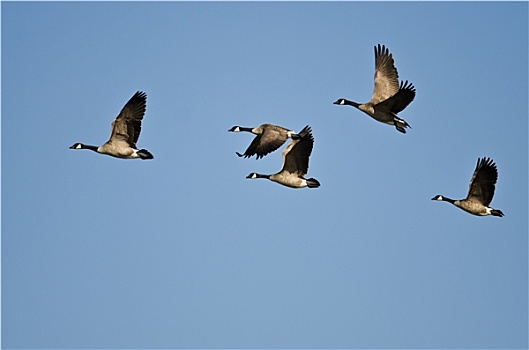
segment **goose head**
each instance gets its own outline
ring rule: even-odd
[[[250,179],[254,179],[259,178],[270,179],[270,175],[266,175],[260,174],[254,172],[250,174],[245,178]]]
[[[346,103],[344,98],[341,98],[336,101],[332,103],[334,104],[341,105],[347,104]]]
[[[68,148],[70,149],[80,149],[84,148],[84,145],[80,143],[77,143],[73,144],[73,145]]]

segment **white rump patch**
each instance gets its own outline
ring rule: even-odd
[[[139,150],[135,149],[133,149],[133,153],[127,158],[141,158],[139,154],[138,153]]]

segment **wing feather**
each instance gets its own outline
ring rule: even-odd
[[[497,181],[498,174],[496,165],[491,158],[478,158],[477,164],[469,185],[469,191],[466,199],[474,200],[479,202],[486,206],[488,206],[492,200],[495,190],[495,185]]]
[[[132,147],[136,149],[136,143],[139,137],[141,130],[141,123],[146,110],[146,93],[137,91],[125,105],[112,123],[112,130],[109,142],[125,142]]]
[[[416,92],[415,88],[412,83],[408,83],[408,81],[402,81],[400,85],[399,89],[396,94],[385,100],[379,103],[376,107],[381,110],[385,110],[396,114],[400,112],[410,104],[414,99]]]
[[[286,132],[289,130],[280,127],[271,125],[264,128],[264,132],[256,136],[251,143],[247,149],[244,154],[245,157],[250,157],[257,153],[257,160],[276,150],[280,147],[286,142],[287,138]]]
[[[313,148],[314,139],[312,133],[310,126],[306,126],[299,134],[300,138],[291,141],[283,152],[283,165],[282,170],[292,174],[296,174],[297,176],[302,177],[308,172],[309,158]]]
[[[398,73],[396,68],[394,65],[394,61],[392,55],[387,48],[383,45],[378,44],[375,48],[375,65],[374,84],[374,88],[371,100],[372,104],[377,104],[393,96],[399,89]]]

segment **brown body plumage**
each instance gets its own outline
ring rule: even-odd
[[[305,179],[304,177],[308,170],[309,160],[313,147],[314,140],[310,126],[306,126],[301,132],[297,134],[298,138],[292,140],[282,152],[283,162],[282,168],[278,173],[270,175],[265,175],[256,173],[252,173],[246,177],[249,178],[265,178],[291,188],[299,188],[308,187],[312,188],[320,186],[320,183],[315,178]]]
[[[486,216],[490,215],[503,217],[504,215],[501,210],[495,209],[489,207],[494,195],[498,174],[496,165],[492,159],[488,158],[480,158],[478,161],[469,185],[469,189],[466,199],[456,200],[440,195],[436,195],[432,200],[445,201],[451,203],[456,206],[471,214],[479,216]]]
[[[137,158],[146,159],[153,159],[153,155],[148,151],[144,149],[138,150],[136,146],[141,130],[141,125],[146,109],[146,93],[137,91],[125,105],[117,116],[113,121],[111,125],[111,135],[108,141],[99,147],[80,143],[76,143],[69,148],[72,149],[87,149],[92,150],[98,153],[104,154],[123,159],[133,159]]]
[[[390,125],[394,125],[399,132],[406,133],[405,127],[410,127],[408,123],[396,115],[412,102],[415,96],[415,89],[413,85],[407,81],[401,81],[399,86],[398,74],[392,55],[386,47],[379,44],[375,49],[375,63],[374,86],[373,93],[370,101],[362,104],[342,98],[338,99],[334,104],[341,105],[350,105],[362,111],[377,121]]]
[[[242,132],[240,131],[250,132],[256,135],[247,149],[244,154],[237,152],[235,153],[240,157],[249,158],[256,154],[256,159],[259,159],[276,150],[284,144],[288,138],[296,139],[299,136],[293,131],[280,126],[266,123],[254,128],[235,126],[227,131],[234,132]]]

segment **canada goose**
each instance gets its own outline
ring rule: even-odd
[[[99,153],[108,155],[119,158],[128,159],[140,158],[143,159],[154,159],[153,155],[148,151],[144,149],[140,150],[136,149],[136,143],[140,134],[141,128],[141,122],[144,116],[146,109],[146,93],[137,91],[125,105],[119,114],[111,124],[111,135],[109,140],[101,146],[86,145],[81,143],[76,143],[68,148],[73,149],[88,149]]]
[[[415,87],[410,83],[401,81],[399,86],[398,72],[394,65],[394,61],[392,55],[384,45],[375,46],[375,61],[374,90],[370,101],[366,103],[361,104],[342,98],[338,99],[334,104],[341,105],[350,105],[362,111],[376,120],[383,123],[395,126],[399,132],[406,133],[405,128],[410,126],[407,122],[397,116],[399,112],[406,108],[406,106],[412,102],[415,96]]]
[[[281,171],[272,175],[266,175],[255,173],[251,173],[246,177],[251,179],[260,178],[264,178],[292,188],[302,188],[304,187],[315,188],[320,186],[319,181],[313,178],[305,179],[304,176],[308,170],[309,157],[312,151],[314,140],[312,135],[310,126],[306,126],[301,132],[297,134],[298,138],[292,140],[282,152],[283,164]]]
[[[257,135],[253,140],[243,155],[237,151],[236,154],[240,157],[249,158],[256,154],[256,159],[259,159],[276,150],[285,143],[285,141],[289,138],[295,139],[300,137],[296,133],[283,127],[271,124],[263,124],[255,128],[235,126],[228,130],[230,132],[242,132],[240,131],[250,132]]]
[[[485,216],[490,215],[502,217],[504,215],[501,210],[490,208],[488,206],[492,200],[498,175],[496,165],[492,159],[488,158],[478,159],[477,164],[469,185],[469,190],[466,198],[461,200],[454,200],[441,195],[437,195],[431,199],[433,200],[444,201],[451,203],[456,206],[471,214],[479,216]]]

